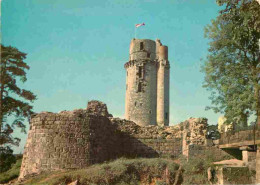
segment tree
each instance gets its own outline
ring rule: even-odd
[[[13,154],[13,150],[11,148],[7,147],[0,147],[0,173],[4,172],[10,169],[12,164],[16,162],[16,158]]]
[[[260,37],[260,5],[254,0],[218,0],[217,3],[224,8],[219,13],[218,17],[205,27],[205,37],[210,39],[209,48],[209,53],[202,69],[205,73],[205,82],[203,86],[208,89],[211,93],[210,99],[213,104],[206,109],[212,109],[216,112],[224,113],[227,120],[227,122],[240,123],[243,119],[245,122],[251,114],[255,114],[257,117],[257,122],[260,126],[260,86],[259,82],[260,78],[260,57],[259,53]]]
[[[19,145],[20,139],[12,137],[13,129],[16,127],[21,128],[21,132],[26,132],[25,128],[25,124],[23,123],[26,118],[29,118],[32,113],[32,106],[28,102],[32,102],[37,98],[34,94],[28,90],[22,89],[17,85],[17,80],[21,80],[23,83],[27,80],[26,75],[26,71],[30,68],[24,61],[26,58],[26,54],[11,46],[7,47],[1,45],[1,50],[0,73],[0,144],[1,150],[5,148],[8,152],[10,145]],[[10,122],[11,118],[14,121]]]

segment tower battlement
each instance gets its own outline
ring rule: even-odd
[[[152,125],[156,125],[165,126],[169,125],[169,69],[170,67],[168,59],[168,47],[162,44],[160,40],[158,39],[155,41],[148,39],[132,39],[130,44],[129,55],[129,60],[124,66],[127,72],[126,83],[125,119],[131,120],[142,126]]]

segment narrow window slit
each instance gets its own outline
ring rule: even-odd
[[[143,50],[144,49],[144,45],[143,42],[140,42],[140,50]]]

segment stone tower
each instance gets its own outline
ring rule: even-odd
[[[129,120],[133,121],[142,126],[152,125],[167,126],[169,125],[169,67],[170,67],[168,59],[168,47],[161,44],[160,39],[155,41],[147,39],[132,39],[130,46],[130,53],[129,61],[125,64],[125,68],[127,73],[126,82],[126,90],[125,113],[125,118]]]

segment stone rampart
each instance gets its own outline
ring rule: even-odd
[[[155,126],[150,126],[142,127],[131,121],[118,118],[103,116],[104,110],[102,107],[101,111],[91,111],[88,109],[81,109],[73,111],[63,111],[59,113],[53,113],[45,112],[34,115],[31,119],[27,142],[25,148],[24,156],[21,169],[20,180],[29,175],[37,174],[44,171],[49,171],[65,169],[78,169],[83,168],[95,163],[99,163],[121,157],[157,157],[161,156],[176,157],[183,153],[183,141],[194,144],[205,145],[205,135],[206,131],[207,119],[201,119],[192,118],[175,126],[167,126],[163,127]],[[93,106],[91,110],[97,110]],[[109,114],[105,111],[107,116]],[[185,143],[185,146],[189,144]]]
[[[55,170],[61,169],[82,168],[90,164],[90,138],[89,140],[90,131],[89,124],[90,118],[86,116],[86,111],[81,110],[77,110],[72,112],[63,112],[58,114],[50,113],[45,112],[45,113],[38,114],[32,117],[30,123],[30,128],[23,156],[23,160],[21,168],[20,177],[26,176],[30,174],[36,174],[42,171]]]

